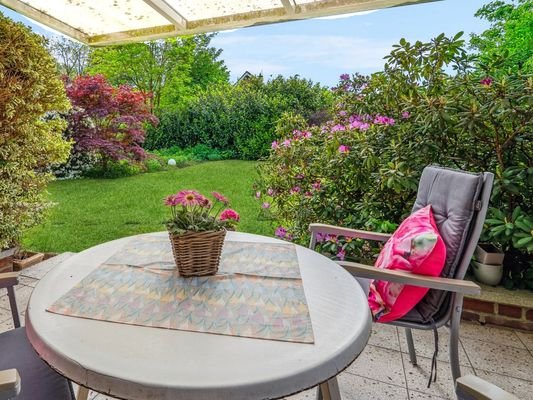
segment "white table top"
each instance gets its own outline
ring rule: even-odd
[[[26,317],[26,330],[31,343],[43,359],[55,369],[73,381],[95,390],[112,396],[133,400],[186,398],[191,400],[226,399],[274,399],[295,393],[314,386],[336,375],[350,364],[364,348],[370,335],[371,319],[365,295],[356,280],[336,263],[304,247],[297,246],[297,253],[315,337],[314,345],[144,327],[71,317],[48,312],[44,310],[101,264],[130,238],[123,238],[88,249],[70,258],[47,274],[36,287],[29,302]],[[231,240],[261,242],[281,242],[276,239],[242,233],[228,232],[227,238]]]

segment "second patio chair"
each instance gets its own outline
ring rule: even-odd
[[[376,279],[429,288],[431,289],[417,306],[406,315],[390,324],[405,328],[410,360],[416,366],[417,361],[414,343],[411,329],[434,330],[445,325],[450,327],[450,341],[449,345],[451,369],[454,382],[461,376],[459,360],[459,327],[464,295],[480,294],[480,287],[472,282],[463,280],[481,233],[487,210],[494,177],[492,173],[484,173],[476,174],[434,166],[429,166],[424,169],[419,184],[417,197],[412,212],[431,204],[437,226],[446,246],[447,252],[445,266],[440,277],[430,277],[394,270],[386,270],[351,262],[337,262],[357,278]],[[317,234],[343,235],[367,240],[386,241],[392,235],[344,228],[321,224],[310,224],[311,238],[310,247],[314,249],[317,242]],[[435,353],[433,363],[437,361]]]

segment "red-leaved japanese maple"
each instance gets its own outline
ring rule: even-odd
[[[138,161],[146,158],[146,153],[141,146],[144,142],[146,124],[158,124],[158,119],[150,113],[147,100],[150,95],[124,85],[117,88],[112,86],[101,74],[93,76],[79,76],[72,81],[65,83],[67,94],[73,107],[68,117],[69,126],[68,127],[69,135],[74,141],[74,151],[92,153],[98,155],[104,170],[109,160],[123,160]]]

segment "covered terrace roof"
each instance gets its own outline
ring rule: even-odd
[[[403,5],[427,2],[433,0],[44,0],[0,0],[0,3],[23,15],[88,45],[97,46],[135,42],[160,38],[224,30],[257,25],[378,9]]]

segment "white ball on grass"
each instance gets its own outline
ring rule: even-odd
[[[171,158],[171,159],[168,160],[168,165],[171,166],[176,166],[176,160]]]

